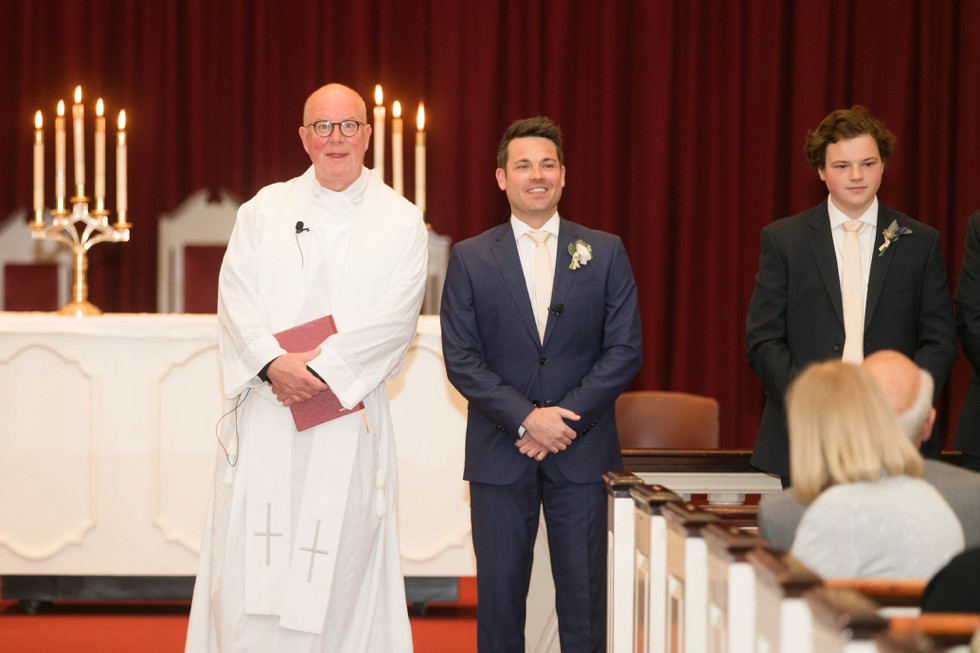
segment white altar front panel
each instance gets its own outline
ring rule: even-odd
[[[217,359],[217,323],[214,315],[109,315],[75,318],[39,313],[0,313],[0,442],[0,575],[194,575],[216,453],[215,425],[221,416],[222,400]],[[444,377],[437,317],[423,316],[404,371],[390,386],[400,468],[400,523],[404,574],[411,576],[474,576],[466,484],[461,480],[466,405]]]

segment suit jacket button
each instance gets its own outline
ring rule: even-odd
[[[842,345],[838,344],[835,344],[834,347],[834,351],[837,352],[841,351],[842,349]]]
[[[539,359],[539,364],[543,366],[544,365],[547,363],[547,359],[543,357]]]

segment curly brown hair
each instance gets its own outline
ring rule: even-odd
[[[882,162],[886,162],[890,157],[897,138],[888,130],[880,120],[869,114],[863,106],[855,105],[848,109],[839,109],[830,113],[815,130],[808,132],[805,143],[804,150],[808,162],[815,171],[824,168],[827,145],[843,140],[849,140],[866,134],[872,136],[877,144]]]

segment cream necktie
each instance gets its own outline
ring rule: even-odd
[[[852,363],[859,363],[863,362],[864,316],[863,283],[860,256],[860,245],[859,234],[864,224],[858,220],[851,220],[842,224],[845,234],[843,257],[842,284],[841,288],[845,334],[845,340],[842,361]]]
[[[534,274],[534,293],[533,300],[535,319],[540,339],[543,342],[548,313],[548,309],[551,299],[554,271],[550,253],[547,245],[549,236],[548,232],[538,231],[525,234],[534,242],[533,270]]]

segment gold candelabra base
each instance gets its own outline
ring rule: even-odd
[[[97,315],[101,315],[102,311],[97,306],[86,300],[79,301],[73,300],[56,311],[57,315],[62,315],[80,317]]]
[[[54,210],[48,212],[53,220],[52,225],[45,225],[43,212],[36,213],[32,226],[32,238],[36,240],[52,240],[66,244],[73,251],[73,271],[72,300],[58,310],[56,314],[80,317],[102,314],[102,311],[88,300],[87,270],[88,266],[87,252],[93,246],[101,242],[125,242],[129,241],[131,224],[125,220],[124,214],[116,223],[110,225],[108,221],[108,211],[100,210],[93,213],[88,212],[88,197],[72,197],[72,212]]]

